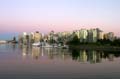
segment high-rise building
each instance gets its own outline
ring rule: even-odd
[[[80,30],[77,30],[73,32],[77,35],[78,39],[80,39]]]
[[[103,31],[98,28],[96,28],[97,32],[97,37],[98,41],[99,39],[103,39],[104,37]]]
[[[21,44],[23,43],[23,39],[22,35],[19,35],[18,38],[18,43]]]
[[[79,32],[80,43],[81,42],[87,42],[88,32],[86,29],[81,29]]]
[[[88,30],[88,42],[97,42],[97,30],[95,29],[92,29]]]
[[[34,33],[32,31],[29,36],[29,39],[30,43],[34,43]]]
[[[42,38],[42,34],[40,34],[37,30],[34,34],[34,42],[40,42],[40,41]]]
[[[26,44],[28,43],[27,34],[26,32],[23,32],[23,37],[22,35],[23,39],[23,44],[27,45]]]
[[[104,39],[110,39],[108,40],[113,41],[115,37],[113,32],[109,32],[109,33],[104,34]]]

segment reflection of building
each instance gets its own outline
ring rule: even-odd
[[[71,34],[72,36],[72,32],[68,32],[66,31],[64,32],[58,33],[59,38],[61,38],[61,42],[66,43],[66,42],[71,40],[72,38]]]
[[[108,56],[108,60],[111,61],[115,60],[114,59],[114,54],[109,54]]]
[[[87,54],[85,50],[81,51],[80,52],[80,61],[83,62],[87,62]]]
[[[38,59],[40,55],[40,48],[38,47],[33,47],[32,50],[32,57],[36,59]]]
[[[94,51],[90,50],[92,51],[88,51],[88,61],[91,63],[97,63],[101,62],[102,58],[101,55],[102,57],[102,52]]]
[[[18,37],[18,41],[20,45],[23,43],[23,39],[22,35],[19,35]]]
[[[91,51],[90,54],[90,63],[96,63],[97,58],[96,54],[97,55],[95,51]]]
[[[96,52],[96,63],[100,63],[102,60],[102,56],[103,52],[97,51]]]
[[[19,45],[22,47],[20,47],[22,51],[22,54],[23,58],[29,57],[29,56],[35,59],[41,58],[40,59],[44,58],[45,61],[47,59],[54,60],[57,62],[60,60],[60,61],[62,60],[66,61],[67,59],[68,61],[72,59],[73,60],[74,60],[85,63],[89,62],[92,63],[100,63],[104,57],[104,59],[107,59],[110,61],[113,61],[114,59],[114,55],[115,57],[119,56],[118,53],[110,52],[112,53],[106,53],[98,51],[90,50],[72,50],[72,52],[66,49],[59,49],[55,48],[57,49],[51,48],[46,48],[32,47],[32,48],[26,45]]]
[[[80,39],[80,32],[81,31],[77,30],[73,32],[77,35],[78,39]]]
[[[101,55],[102,57],[102,53],[96,51],[88,50],[90,51],[80,50],[80,52],[77,52],[77,50],[75,50],[72,52],[72,56],[74,60],[78,60],[78,61],[86,63],[84,62],[97,63],[101,62],[102,58]]]
[[[29,47],[25,45],[22,45],[21,49],[22,47],[22,54],[24,58],[27,54],[28,56],[29,51]]]

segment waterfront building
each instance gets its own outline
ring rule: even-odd
[[[79,40],[80,38],[80,30],[76,30],[75,32],[74,30],[75,36],[76,34]]]
[[[103,32],[99,32],[98,39],[102,40],[103,38],[104,40],[104,33]]]
[[[42,34],[37,31],[34,33],[34,42],[40,42],[40,41],[42,38]]]
[[[51,31],[48,35],[48,41],[49,43],[53,43],[54,41],[54,31]]]
[[[87,42],[88,33],[87,29],[82,29],[78,32],[76,33],[79,33],[78,38],[79,36],[80,42]]]
[[[93,38],[93,42],[97,42],[97,30],[95,29],[92,30],[93,36],[92,40]]]
[[[57,34],[58,42],[62,42],[65,43],[73,38],[69,36],[73,35],[72,34],[72,32],[68,32],[64,31],[66,32],[58,32]]]
[[[109,32],[109,33],[104,34],[104,39],[110,39],[108,40],[112,41],[116,38],[115,37],[113,32]]]
[[[64,32],[65,36],[64,37],[64,43],[65,43],[71,40],[72,39],[71,34],[72,36],[72,32]]]
[[[24,36],[20,35],[18,37],[18,42],[19,44],[23,44],[23,37]]]
[[[0,40],[0,44],[4,44],[8,42],[4,40]]]
[[[31,44],[34,43],[34,33],[32,31],[29,36],[29,40]]]
[[[26,32],[23,32],[23,37],[22,35],[23,43],[24,44],[26,45],[28,43],[27,34]]]
[[[48,35],[44,35],[43,39],[43,43],[44,42],[48,43]]]
[[[108,39],[111,41],[115,40],[114,39],[114,33],[112,32],[110,32],[106,35],[108,35]]]
[[[53,38],[56,44],[57,42],[58,44],[58,34],[55,34]]]
[[[108,36],[106,32],[104,35],[104,39],[108,39]]]
[[[32,32],[29,34],[28,35],[25,31],[22,35],[19,35],[18,39],[19,43],[26,44],[30,44],[38,42],[42,42],[46,43],[45,42],[53,44],[54,43],[58,43],[56,44],[62,43],[60,44],[65,44],[73,39],[74,36],[77,36],[81,43],[83,42],[85,43],[89,42],[90,43],[94,43],[98,41],[96,40],[107,39],[108,39],[112,41],[116,38],[115,37],[113,32],[108,32],[110,33],[103,34],[103,31],[98,28],[94,28],[96,29],[89,29],[91,30],[84,29],[68,32],[64,31],[66,32],[60,32],[56,33],[53,31],[52,30],[49,34],[43,35],[41,32],[40,34],[37,30],[34,34],[34,32]]]
[[[60,45],[63,41],[63,39],[62,32],[58,32],[57,35],[58,35],[58,39],[57,40]]]
[[[97,30],[95,29],[92,29],[88,30],[88,42],[97,42]]]
[[[97,39],[100,40],[104,38],[104,36],[103,31],[98,28],[96,28],[97,32]]]

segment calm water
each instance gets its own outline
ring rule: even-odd
[[[90,50],[73,50],[52,48],[48,48],[30,47],[14,45],[8,44],[10,45],[0,45],[0,79],[120,79],[120,52],[109,52]]]

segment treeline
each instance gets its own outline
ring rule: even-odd
[[[116,46],[120,46],[120,39],[116,39],[112,41],[108,39],[105,39],[101,40],[97,40],[97,42],[96,43],[101,45],[105,45]]]
[[[108,39],[105,39],[97,40],[97,42],[80,42],[80,38],[79,40],[77,36],[74,36],[72,40],[67,42],[68,45],[91,45],[104,46],[120,46],[120,39],[115,39],[112,41]]]

